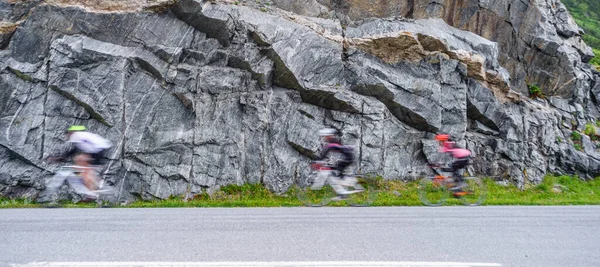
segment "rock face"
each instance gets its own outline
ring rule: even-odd
[[[576,29],[562,22],[555,44],[540,38],[540,45],[556,52],[543,55],[560,63],[552,66],[531,65],[526,49],[516,55],[524,58],[513,65],[503,45],[486,39],[485,30],[470,32],[472,26],[458,25],[434,5],[425,10],[404,11],[404,7],[375,10],[360,8],[361,1],[349,1],[345,7],[322,1],[274,1],[277,5],[294,13],[274,7],[188,0],[155,2],[151,7],[134,0],[120,6],[98,3],[82,7],[80,1],[28,2],[30,10],[22,20],[4,50],[0,50],[0,195],[37,197],[56,168],[43,160],[61,148],[66,138],[63,134],[68,125],[82,124],[113,141],[105,176],[119,188],[118,200],[164,198],[209,192],[225,184],[261,183],[276,192],[284,192],[308,171],[308,162],[320,152],[317,130],[328,125],[341,130],[346,143],[355,146],[358,158],[355,168],[364,172],[376,171],[387,179],[413,179],[415,174],[426,172],[425,163],[438,160],[437,145],[431,138],[438,132],[450,133],[475,154],[471,171],[522,185],[539,182],[546,173],[575,173],[588,178],[600,173],[600,157],[593,142],[584,138],[582,152],[574,147],[570,137],[573,130],[583,130],[585,123],[596,118],[600,78],[580,63],[589,59]],[[557,73],[545,68],[543,74],[578,75],[571,85],[559,83],[567,98],[553,97],[534,101],[519,93],[521,84],[514,74],[517,66],[535,72],[531,66],[557,68]],[[419,20],[376,18],[400,13]],[[554,10],[539,6],[524,8],[542,13]],[[544,15],[555,20],[569,18],[567,14]],[[480,19],[498,20],[498,13],[489,17],[478,15]],[[14,17],[2,15],[5,22],[16,23]],[[9,0],[0,4],[15,7]],[[500,5],[486,2],[490,8]]]
[[[513,90],[526,94],[528,93],[527,84],[537,84],[546,95],[567,98],[575,97],[572,93],[584,87],[588,87],[591,77],[585,65],[594,56],[591,48],[585,45],[580,37],[583,31],[578,27],[568,13],[564,5],[558,0],[523,1],[519,0],[407,0],[351,0],[345,1],[323,0],[305,0],[301,1],[273,0],[276,6],[300,14],[325,18],[336,18],[349,25],[360,24],[362,20],[373,18],[403,17],[415,19],[440,18],[452,26],[475,33],[499,44],[499,62],[511,75],[511,83]]]
[[[0,49],[5,49],[7,46],[10,39],[16,28],[24,19],[31,8],[39,4],[42,0],[30,0],[28,1],[0,1]]]

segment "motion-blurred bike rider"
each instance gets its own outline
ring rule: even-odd
[[[453,161],[450,165],[449,171],[453,173],[453,178],[456,183],[454,187],[450,188],[454,195],[461,195],[465,193],[463,189],[466,185],[463,178],[462,173],[462,169],[464,169],[469,162],[471,153],[468,149],[460,148],[456,147],[456,143],[450,140],[450,136],[447,134],[438,134],[435,138],[439,143],[440,147],[439,151],[443,153],[447,153],[451,155],[453,159]]]
[[[337,129],[327,128],[319,130],[318,134],[322,139],[323,143],[323,149],[321,154],[317,160],[321,161],[325,160],[334,171],[333,173],[338,177],[338,184],[331,185],[337,193],[342,196],[349,194],[349,192],[342,186],[350,187],[354,187],[357,181],[355,177],[348,176],[344,176],[344,170],[354,162],[354,152],[352,147],[348,146],[342,145],[340,134]]]
[[[67,129],[68,141],[66,142],[71,144],[71,148],[63,154],[58,156],[50,157],[49,160],[54,161],[61,161],[73,157],[73,161],[77,166],[82,167],[81,177],[85,186],[91,192],[78,192],[86,195],[86,197],[95,199],[99,196],[91,191],[98,189],[98,184],[99,180],[96,175],[94,166],[98,166],[102,165],[102,159],[106,151],[112,146],[111,142],[96,134],[86,131],[86,127],[81,125],[73,125]]]

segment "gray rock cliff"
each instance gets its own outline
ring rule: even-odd
[[[600,174],[600,156],[593,141],[585,136],[579,151],[569,137],[574,130],[581,131],[599,116],[600,76],[583,63],[589,60],[589,48],[581,42],[580,31],[561,7],[549,7],[544,2],[531,6],[521,3],[502,13],[497,9],[513,1],[482,1],[472,10],[483,23],[503,19],[499,29],[521,23],[523,28],[506,36],[489,28],[482,29],[470,24],[471,18],[451,19],[432,2],[429,9],[406,11],[404,7],[381,9],[389,13],[370,13],[352,0],[343,8],[327,1],[306,1],[306,6],[293,1],[274,1],[274,6],[250,2],[181,0],[152,2],[126,1],[129,5],[117,6],[109,2],[83,6],[79,1],[0,1],[2,23],[16,25],[0,51],[0,195],[39,198],[45,181],[58,167],[43,160],[61,148],[66,138],[64,131],[71,124],[82,124],[113,141],[105,176],[119,188],[118,200],[156,199],[210,192],[226,184],[261,183],[274,192],[284,192],[308,171],[308,163],[320,150],[316,130],[329,125],[341,130],[346,143],[355,146],[358,158],[355,170],[378,173],[386,179],[414,179],[416,174],[426,172],[426,162],[437,160],[437,144],[432,137],[437,132],[449,133],[474,153],[474,164],[469,171],[518,184],[539,183],[546,173],[570,173],[589,179]],[[525,78],[545,88],[546,99],[530,99],[522,89]],[[519,33],[524,31],[544,33],[523,43]],[[537,14],[538,23],[520,18],[523,12]],[[559,86],[549,91],[545,81]],[[474,1],[454,1],[470,6]]]

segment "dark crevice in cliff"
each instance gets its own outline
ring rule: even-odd
[[[301,109],[297,109],[299,113],[300,113],[305,116],[313,120],[315,120],[315,117],[309,113]]]
[[[347,44],[346,35],[347,25],[345,25],[340,21],[341,32],[342,38],[342,52],[341,59],[343,63],[344,69],[346,69],[346,64],[348,60],[349,56],[348,50],[349,46],[348,42]]]
[[[439,130],[438,128],[433,126],[429,124],[425,118],[406,107],[396,102],[390,101],[386,101],[382,101],[395,117],[401,121],[414,128],[423,131],[434,132],[438,132]]]
[[[205,16],[201,5],[204,3],[192,0],[180,0],[170,9],[177,18],[203,33],[207,34],[207,37],[216,39],[225,47],[229,46],[231,36],[228,25],[229,20],[225,21]]]
[[[162,81],[164,79],[162,75],[159,70],[158,70],[150,63],[149,62],[138,57],[134,57],[131,59],[134,59],[139,67],[143,70],[144,70],[156,78]]]
[[[250,73],[253,80],[257,81],[258,85],[263,89],[269,88],[270,83],[273,78],[269,72],[264,73],[258,72],[254,69],[249,61],[243,58],[234,55],[228,58],[227,66],[230,67],[246,71]]]
[[[356,108],[344,101],[340,100],[335,97],[335,92],[315,90],[311,89],[306,90],[302,89],[303,90],[298,90],[303,101],[303,102],[307,103],[328,109],[340,111],[350,113],[360,113]]]
[[[358,85],[351,89],[357,93],[366,96],[373,97],[377,99],[386,106],[389,111],[399,120],[408,125],[418,130],[432,132],[436,132],[440,129],[428,123],[427,119],[412,111],[412,110],[393,100],[395,96],[388,88],[383,85]]]
[[[387,146],[386,142],[387,142],[386,136],[387,134],[385,125],[382,129],[381,146],[380,145],[381,150],[380,157],[381,167],[382,171],[384,169],[386,156],[387,150]],[[383,115],[385,121],[385,112]]]
[[[363,149],[364,142],[363,137],[365,132],[364,128],[364,123],[361,119],[360,130],[360,132],[358,152],[357,162],[356,164],[358,168],[358,170],[361,170],[362,163]],[[361,106],[361,113],[365,114],[364,113],[365,105],[364,101]]]
[[[42,168],[44,167],[39,166],[24,156],[13,150],[9,147],[5,145],[1,144],[0,143],[0,148],[3,148],[8,152],[10,160],[10,156],[11,157],[15,159],[19,160],[27,164],[37,168],[37,169],[45,171],[46,169]]]
[[[596,105],[598,105],[600,100],[600,99],[597,99],[596,95],[593,91],[593,90],[596,86],[599,86],[600,88],[600,76],[596,76],[595,74],[594,79],[591,79],[590,87],[592,90],[589,90],[589,95],[592,102]]]
[[[32,77],[16,69],[9,67],[5,67],[17,76],[17,77],[24,81],[32,83],[36,83],[40,82]]]
[[[300,84],[293,72],[286,66],[284,61],[280,57],[271,47],[266,54],[268,58],[274,62],[273,85],[285,88],[292,89],[299,91],[303,90],[303,88]]]
[[[93,109],[90,105],[79,99],[70,93],[63,90],[62,90],[56,86],[53,85],[48,88],[56,92],[62,96],[76,103],[82,107],[89,113],[91,117],[108,127],[112,127],[112,125],[106,121],[107,120],[103,117]]]
[[[412,156],[413,162],[421,162],[430,163],[426,154],[424,150],[425,144],[421,141],[422,142],[417,142],[413,145],[416,147],[413,151],[413,158]],[[423,136],[423,138],[421,140],[425,140],[425,136]]]
[[[0,32],[0,50],[5,50],[8,48],[10,41],[16,30],[16,28],[9,32],[5,32],[5,33]],[[0,30],[1,32],[1,28]]]
[[[195,168],[195,155],[194,148],[198,146],[196,144],[197,130],[195,129],[199,129],[197,124],[198,120],[196,118],[193,122],[194,126],[192,129],[192,135],[191,146],[192,146],[191,150],[190,169],[188,176],[189,174],[189,182],[188,187],[190,188],[195,185],[195,186],[199,186],[201,187],[200,192],[201,194],[206,189],[204,186],[200,186],[194,182],[195,178],[194,172]]]
[[[47,120],[48,116],[46,112],[46,108],[48,104],[48,94],[47,90],[44,94],[43,107],[42,113],[43,117],[42,128],[41,147],[40,159],[44,158],[45,148],[45,142],[46,137],[45,133],[46,133]]]
[[[481,113],[476,106],[472,104],[472,103],[468,98],[467,100],[467,118],[477,121],[488,127],[493,130],[498,131],[500,130],[496,123],[491,120]]]
[[[408,5],[409,9],[406,13],[406,17],[409,18],[414,18],[414,14],[415,0],[406,0],[408,1]]]

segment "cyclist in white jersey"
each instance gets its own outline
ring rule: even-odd
[[[101,165],[104,154],[112,145],[111,142],[96,134],[86,131],[86,126],[74,125],[68,128],[67,133],[69,138],[68,143],[72,144],[71,149],[62,155],[60,156],[49,158],[52,160],[63,160],[71,157],[75,155],[73,159],[76,165],[85,168],[81,175],[83,179],[84,184],[89,190],[96,190],[97,178],[93,168],[89,165]]]

